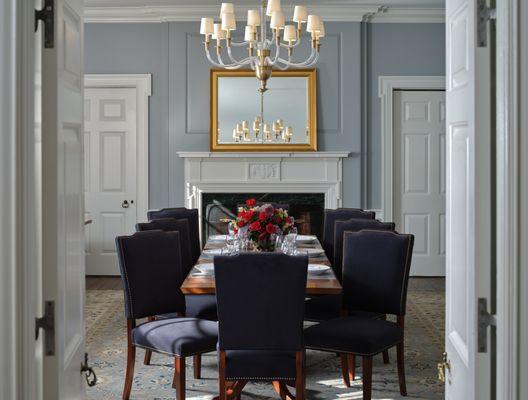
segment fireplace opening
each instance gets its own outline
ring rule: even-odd
[[[223,234],[227,233],[228,220],[234,219],[237,213],[238,207],[244,205],[246,200],[251,198],[255,198],[259,204],[269,203],[287,208],[290,215],[294,217],[296,225],[300,234],[308,234],[315,235],[322,241],[324,210],[324,193],[202,193],[202,239],[204,243],[209,236],[216,234]]]

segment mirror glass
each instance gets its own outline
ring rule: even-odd
[[[305,76],[272,76],[267,83],[268,90],[263,93],[258,92],[258,80],[253,76],[219,76],[218,81],[218,115],[217,144],[265,144],[269,145],[300,144],[306,144],[310,142],[310,120],[309,78]]]

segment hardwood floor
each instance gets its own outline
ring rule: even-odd
[[[411,277],[409,283],[409,292],[418,291],[445,291],[445,278],[416,277]],[[86,279],[86,290],[121,290],[121,284],[120,277],[114,276],[88,276]]]

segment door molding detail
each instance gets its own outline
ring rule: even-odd
[[[378,76],[378,94],[381,101],[381,125],[382,147],[382,173],[381,182],[382,206],[381,211],[385,221],[393,221],[393,92],[396,90],[445,90],[445,76]]]
[[[141,215],[145,216],[149,207],[149,98],[151,95],[152,78],[151,74],[85,74],[84,79],[85,88],[133,88],[136,90],[137,118],[137,126],[136,130],[137,138],[137,152],[136,156],[137,164],[137,197],[136,202],[137,216]]]

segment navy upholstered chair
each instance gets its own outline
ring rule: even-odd
[[[191,242],[189,224],[189,219],[160,218],[162,219],[154,219],[147,223],[137,223],[136,230],[141,231],[157,229],[165,231],[176,231],[180,232],[180,238],[182,250],[182,273],[184,280],[190,272],[195,264],[194,257],[191,250]],[[216,311],[216,299],[214,295],[185,295],[186,303],[186,316],[213,320],[217,320]]]
[[[197,209],[188,209],[184,207],[179,207],[175,208],[165,208],[158,210],[152,210],[147,212],[147,217],[149,221],[162,218],[187,219],[189,222],[189,226],[191,249],[192,259],[193,265],[196,264],[201,253],[201,247],[199,235],[199,217]]]
[[[331,264],[334,264],[334,237],[335,229],[334,225],[336,221],[353,219],[375,219],[375,212],[352,208],[341,208],[337,209],[329,209],[325,210],[324,217],[323,240],[322,246]]]
[[[414,236],[388,231],[363,230],[359,232],[344,232],[343,285],[344,289],[343,303],[347,309],[357,309],[375,313],[396,315],[396,323],[384,320],[354,316],[346,316],[322,322],[305,330],[305,342],[307,348],[324,351],[335,352],[346,355],[346,362],[342,364],[342,371],[345,384],[349,378],[354,379],[355,355],[362,356],[363,372],[363,399],[371,400],[372,372],[372,357],[396,345],[400,393],[405,397],[406,391],[404,364],[404,322],[408,281],[413,249]]]
[[[122,399],[129,399],[133,381],[136,349],[138,347],[150,350],[174,357],[175,369],[173,385],[176,389],[178,400],[185,399],[185,358],[215,350],[217,341],[217,322],[185,317],[185,297],[179,288],[182,280],[180,264],[181,254],[179,232],[148,231],[149,232],[137,232],[131,236],[116,237],[116,244],[122,283],[125,299],[125,313],[127,321],[127,341],[128,349],[126,375]],[[179,313],[183,317],[151,320],[138,325],[135,320],[175,312]]]
[[[305,357],[303,334],[304,301],[306,287],[308,258],[303,256],[289,256],[279,253],[260,253],[256,254],[240,254],[236,256],[219,256],[214,258],[219,324],[219,339],[218,343],[220,399],[225,400],[228,395],[239,396],[242,389],[248,381],[272,381],[276,390],[282,393],[287,393],[287,383],[296,387],[296,399],[303,400],[305,383],[304,369]]]

